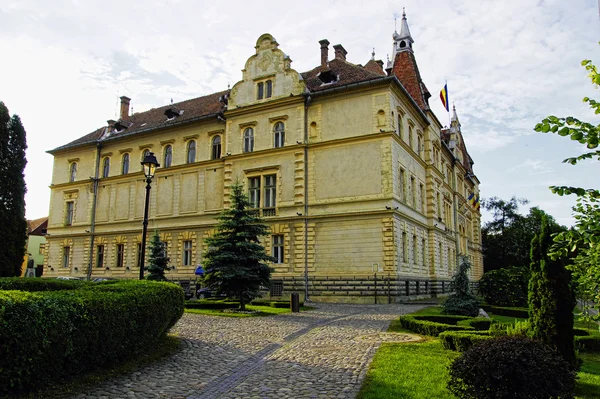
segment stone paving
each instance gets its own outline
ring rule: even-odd
[[[132,373],[105,382],[91,391],[73,397],[99,399],[112,398],[243,399],[264,399],[355,398],[374,354],[382,341],[411,340],[412,336],[404,334],[384,334],[390,321],[399,315],[419,310],[424,305],[364,305],[316,304],[317,309],[297,314],[286,314],[268,317],[233,318],[185,314],[172,331],[184,339],[185,347],[175,355]]]

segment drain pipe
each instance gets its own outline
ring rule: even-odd
[[[303,158],[304,166],[304,242],[304,272],[305,294],[305,301],[310,301],[308,283],[309,285],[308,276],[308,214],[309,210],[308,203],[308,109],[311,101],[311,97],[307,92],[304,95],[305,102],[304,107],[304,160]]]
[[[96,205],[97,207],[97,197],[99,181],[99,173],[100,159],[102,146],[99,141],[97,144],[97,149],[95,169],[93,180],[93,198],[91,214],[90,238],[89,261],[88,260],[87,276],[88,282],[91,278],[92,273],[93,255],[94,251],[95,231]]]

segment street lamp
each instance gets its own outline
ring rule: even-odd
[[[156,158],[152,152],[149,152],[144,158],[141,164],[143,167],[144,174],[146,178],[146,186],[144,215],[143,224],[142,241],[140,265],[140,280],[144,280],[144,273],[145,253],[148,218],[149,199],[152,179],[154,176],[156,168],[160,166]]]

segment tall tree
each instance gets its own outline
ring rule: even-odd
[[[531,274],[529,288],[529,320],[531,328],[532,337],[541,341],[558,351],[572,367],[576,367],[576,362],[573,332],[574,319],[573,312],[576,303],[574,294],[571,289],[571,275],[565,266],[567,261],[563,259],[553,260],[547,255],[552,242],[551,234],[557,232],[552,230],[545,216],[542,220],[541,232],[533,238],[531,245]]]
[[[24,170],[26,163],[26,133],[20,119],[16,114],[10,117],[9,112],[4,103],[0,101],[0,243],[0,277],[20,275],[26,243],[27,227],[25,216],[25,195],[26,189],[24,177]]]
[[[158,230],[155,230],[149,245],[150,251],[149,257],[148,276],[146,277],[148,280],[163,281],[167,280],[165,276],[165,272],[168,268],[169,257],[166,255],[165,244],[160,239]]]
[[[246,310],[246,304],[258,295],[260,287],[269,285],[272,270],[267,263],[276,260],[266,254],[264,247],[260,243],[259,237],[269,235],[269,229],[255,213],[249,209],[250,204],[248,198],[243,191],[243,186],[238,181],[231,186],[231,205],[228,209],[224,209],[218,217],[217,233],[205,240],[208,250],[204,253],[205,283],[218,294],[225,294],[230,297],[236,297],[240,302],[240,310]]]
[[[527,204],[529,200],[513,197],[508,201],[495,197],[483,201],[483,207],[492,213],[493,219],[485,224],[482,229],[482,242],[485,271],[514,267],[528,267],[530,261],[529,257],[531,240],[540,229],[542,218],[546,217],[553,228],[567,230],[555,222],[554,218],[542,210],[536,207],[532,207],[527,215],[521,215],[518,211],[519,204]]]
[[[598,278],[600,274],[600,248],[600,190],[593,188],[587,188],[568,186],[550,186],[551,191],[559,195],[577,195],[577,204],[573,209],[576,222],[572,229],[556,234],[554,238],[554,244],[550,249],[550,256],[555,259],[570,256],[577,256],[571,268],[579,285],[580,291],[593,298],[596,308],[600,310],[600,292],[598,288]],[[554,133],[582,144],[586,149],[582,154],[565,159],[562,162],[575,165],[582,161],[593,159],[600,160],[600,151],[597,147],[600,143],[600,124],[595,124],[570,116],[564,117],[548,116],[535,126],[535,131],[545,133]],[[583,60],[581,64],[589,73],[590,80],[595,89],[600,88],[600,73],[591,60]],[[600,102],[589,97],[584,97],[583,100],[596,115],[600,114]]]

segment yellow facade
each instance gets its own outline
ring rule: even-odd
[[[291,59],[283,53],[273,37],[265,33],[256,43],[256,53],[247,60],[242,77],[225,96],[223,111],[215,118],[192,118],[187,122],[147,129],[140,128],[132,134],[111,135],[110,125],[99,138],[52,149],[54,162],[44,276],[74,275],[85,276],[89,269],[93,277],[136,278],[139,274],[139,251],[146,185],[140,163],[146,150],[154,152],[161,165],[152,181],[148,231],[159,230],[174,269],[166,273],[173,279],[193,278],[195,266],[201,264],[205,238],[214,232],[216,215],[229,204],[230,185],[240,180],[250,192],[253,186],[258,205],[274,236],[264,237],[263,244],[271,254],[276,246],[283,248],[282,262],[273,264],[275,271],[273,278],[314,276],[341,277],[371,276],[375,272],[392,276],[444,281],[453,275],[458,254],[469,255],[473,263],[472,278],[477,279],[483,274],[479,212],[466,201],[471,192],[478,195],[478,180],[463,164],[464,153],[448,148],[440,122],[430,111],[418,108],[397,78],[381,76],[359,84],[338,85],[310,92],[303,76],[291,68]],[[458,119],[453,120],[454,143],[462,141]],[[165,168],[167,146],[171,148],[172,165]],[[221,141],[220,156],[214,158],[216,136]],[[190,142],[195,143],[195,157],[188,163]],[[126,154],[130,160],[127,174],[123,171]],[[253,133],[251,149],[246,134]],[[177,108],[188,113],[183,102]],[[144,113],[132,115],[140,120]],[[107,177],[104,162],[109,162]]]

